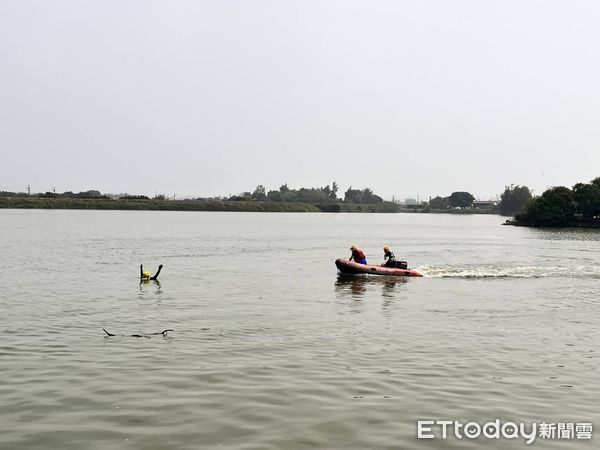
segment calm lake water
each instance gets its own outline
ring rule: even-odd
[[[500,216],[300,214],[165,212],[0,210],[1,313],[0,370],[0,449],[278,449],[529,448],[522,440],[417,440],[417,419],[475,421],[482,423],[496,419],[519,422],[592,422],[600,434],[600,232],[587,230],[541,230],[501,226]],[[348,256],[353,242],[364,248],[370,263],[380,263],[385,243],[427,277],[407,279],[339,277],[333,260]],[[536,440],[535,448],[597,448],[599,436],[591,440]],[[164,263],[159,283],[138,284],[140,262],[149,271]],[[166,338],[105,337],[102,327],[118,336],[174,329]]]

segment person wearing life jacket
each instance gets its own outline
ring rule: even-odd
[[[140,265],[140,281],[143,282],[147,282],[151,280],[158,281],[158,277],[163,267],[162,263],[158,268],[157,273],[153,276],[151,272],[143,270],[143,265]]]
[[[396,259],[394,253],[391,251],[389,246],[385,246],[383,247],[384,255],[384,262],[381,266],[388,267],[396,267]]]
[[[350,261],[354,260],[356,263],[360,264],[367,265],[367,262],[366,257],[363,251],[359,249],[356,245],[352,245],[349,249],[353,252],[352,253],[349,259]]]

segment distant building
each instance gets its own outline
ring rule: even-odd
[[[499,202],[492,200],[474,200],[473,203],[472,207],[475,209],[491,209],[497,206]]]

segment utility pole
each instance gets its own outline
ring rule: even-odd
[[[56,192],[56,187],[52,187],[52,190],[55,195]]]
[[[30,196],[31,191],[31,187],[29,183],[27,186],[28,197],[29,196]]]

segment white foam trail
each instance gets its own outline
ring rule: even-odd
[[[588,278],[586,277],[600,278],[600,266],[578,266],[574,267],[556,266],[501,266],[493,265],[471,266],[447,266],[424,265],[416,269],[426,277],[437,278],[534,278],[549,277]]]

